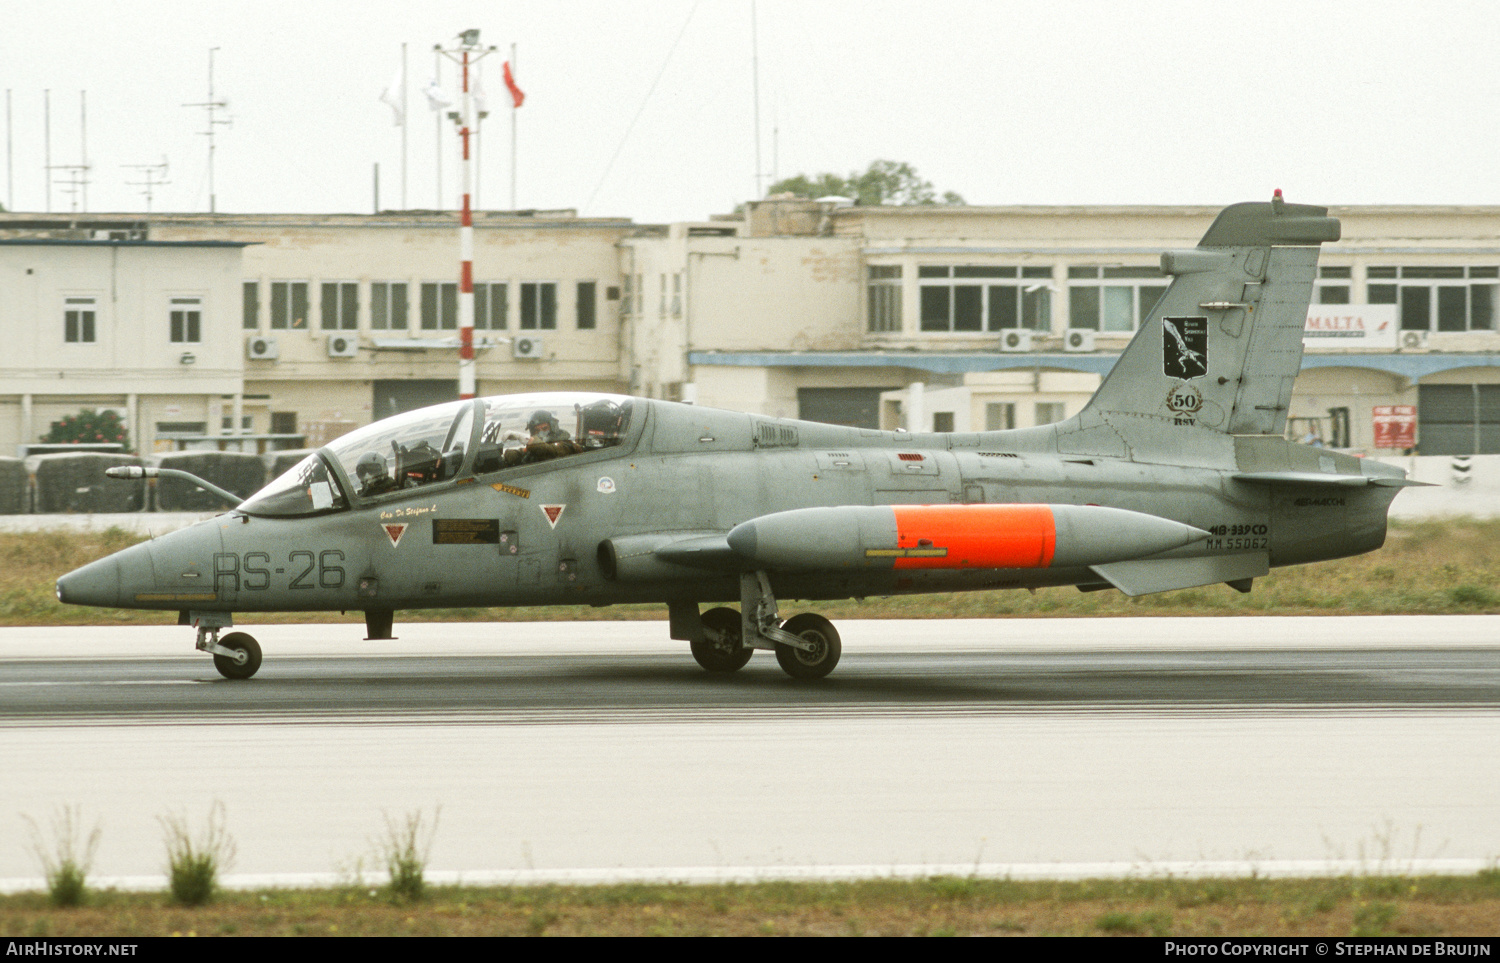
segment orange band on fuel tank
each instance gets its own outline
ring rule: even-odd
[[[900,569],[1043,568],[1051,565],[1056,545],[1056,530],[1052,511],[1048,505],[949,505],[917,506],[893,505],[897,525],[898,551],[893,567]]]

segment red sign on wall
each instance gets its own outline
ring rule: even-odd
[[[1416,441],[1417,410],[1415,406],[1400,405],[1396,406],[1373,406],[1374,448],[1381,449],[1403,449],[1415,447]]]

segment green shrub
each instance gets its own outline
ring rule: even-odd
[[[393,902],[408,903],[420,901],[426,896],[425,870],[436,831],[441,807],[436,807],[430,826],[420,810],[408,812],[401,822],[385,813],[386,833],[379,842],[381,858],[389,874],[388,892]]]
[[[82,834],[81,812],[76,806],[62,806],[54,814],[51,825],[51,845],[44,841],[40,830],[30,817],[24,817],[31,832],[33,850],[41,862],[51,902],[55,907],[75,907],[83,905],[87,898],[87,880],[97,848],[101,832],[97,823],[85,838]]]
[[[235,853],[235,845],[225,826],[225,811],[222,803],[217,802],[211,807],[207,824],[201,836],[194,839],[185,815],[169,815],[160,817],[167,851],[167,871],[171,898],[174,903],[186,906],[200,906],[212,901],[218,890],[219,874],[232,863]]]

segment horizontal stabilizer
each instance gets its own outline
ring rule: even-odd
[[[1429,484],[1398,476],[1376,476],[1290,471],[1274,472],[1241,472],[1230,476],[1235,480],[1255,484],[1263,484],[1277,486],[1303,486],[1314,485],[1348,487],[1406,487],[1425,486]]]
[[[1269,573],[1269,557],[1266,551],[1240,554],[1174,559],[1138,559],[1091,566],[1092,571],[1102,577],[1123,593],[1131,597],[1225,582],[1233,582],[1263,576]]]

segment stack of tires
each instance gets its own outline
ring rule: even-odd
[[[17,458],[0,458],[0,515],[23,514],[29,512],[29,476],[24,462]]]

